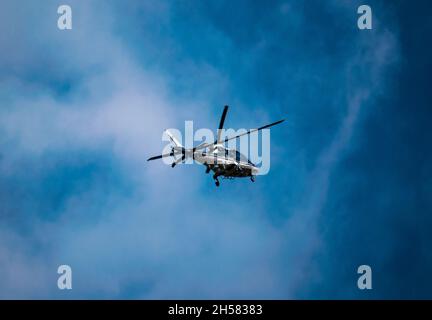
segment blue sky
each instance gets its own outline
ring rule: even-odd
[[[123,298],[144,299],[167,298],[312,298],[431,298],[431,165],[429,124],[431,93],[428,86],[431,50],[424,42],[432,27],[427,15],[431,5],[422,2],[368,1],[373,11],[373,30],[359,31],[357,25],[359,1],[183,1],[179,2],[113,1],[67,1],[73,11],[73,30],[57,30],[57,1],[32,2],[2,1],[0,13],[0,284],[0,298]],[[286,123],[271,130],[271,172],[252,183],[248,180],[223,181],[217,190],[202,166],[167,167],[161,162],[145,162],[148,157],[162,151],[162,129],[184,126],[184,120],[194,120],[194,127],[215,128],[224,104],[231,105],[225,125],[234,128],[250,128],[286,117]],[[373,291],[360,291],[357,287],[357,266],[368,263],[373,270]],[[73,290],[57,290],[57,266],[68,263],[73,269]]]

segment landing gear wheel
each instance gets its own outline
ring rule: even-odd
[[[252,176],[250,178],[252,182],[255,182],[255,178],[256,177]]]
[[[219,187],[220,183],[218,180],[215,180],[216,187]]]

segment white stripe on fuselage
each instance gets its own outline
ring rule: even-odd
[[[250,169],[252,172],[258,170],[256,167],[248,163],[242,162],[238,162],[235,160],[231,158],[220,157],[216,156],[215,158],[214,154],[207,154],[203,155],[197,152],[194,156],[194,159],[198,162],[202,164],[217,165],[225,166],[228,165],[236,165],[241,167],[242,168],[246,169]]]

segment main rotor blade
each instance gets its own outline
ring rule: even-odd
[[[208,144],[202,144],[195,148],[195,150],[198,150],[209,147],[216,144],[223,143],[224,143],[231,140],[236,139],[242,136],[250,134],[257,131],[271,127],[278,124],[279,124],[286,120],[284,119],[261,127],[256,129],[251,129],[246,132],[233,137],[227,138],[223,141],[218,141],[217,139],[214,143]]]
[[[219,126],[217,132],[217,140],[215,141],[220,141],[221,137],[221,135],[222,131],[226,116],[228,110],[228,106],[226,105],[225,105],[220,121]]]
[[[222,142],[226,142],[231,140],[236,139],[242,136],[251,134],[251,133],[265,129],[281,123],[286,119],[284,119],[261,127],[256,129],[251,129],[246,132],[233,137],[227,138]]]
[[[152,157],[146,160],[149,161],[159,159],[166,157],[172,156],[175,154],[172,152],[168,154],[164,154]]]
[[[224,108],[220,121],[218,129],[222,129],[223,127],[226,116],[228,110],[228,106],[226,105],[225,104]]]

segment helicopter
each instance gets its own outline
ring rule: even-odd
[[[210,171],[214,171],[213,178],[217,187],[220,185],[219,177],[231,179],[245,177],[249,177],[252,182],[255,182],[255,178],[260,169],[245,156],[235,149],[229,149],[224,146],[226,142],[276,125],[281,123],[285,120],[283,119],[256,129],[251,129],[235,136],[223,139],[222,136],[222,131],[228,109],[227,104],[223,110],[219,125],[217,132],[217,139],[212,143],[202,143],[195,147],[187,149],[183,147],[180,143],[169,130],[165,130],[172,144],[171,152],[151,157],[147,161],[165,158],[166,157],[173,157],[174,160],[171,165],[173,169],[178,164],[184,162],[187,158],[191,158],[202,164],[206,167],[206,174],[210,173]],[[181,155],[181,157],[176,157]]]

